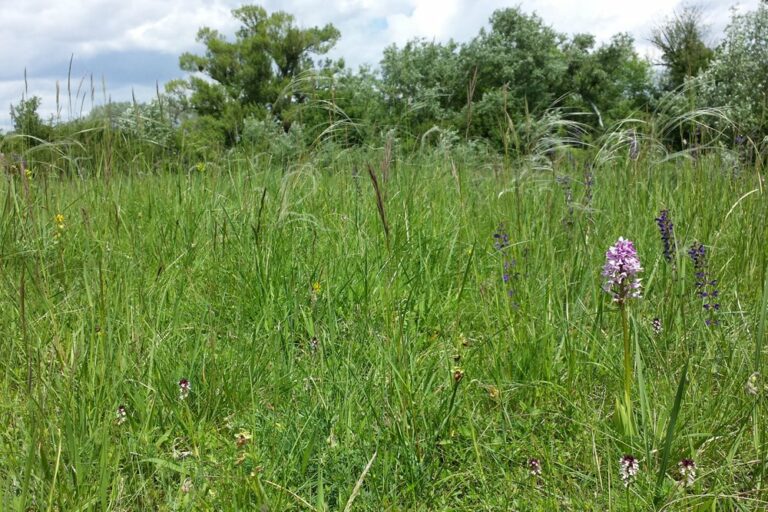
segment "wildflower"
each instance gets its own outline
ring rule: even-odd
[[[190,450],[179,450],[175,447],[174,446],[172,453],[172,457],[176,460],[182,460],[187,458],[193,455],[193,452]]]
[[[673,224],[669,216],[669,210],[665,209],[660,211],[659,217],[655,219],[659,229],[662,242],[664,248],[663,252],[664,257],[670,264],[673,260],[675,251],[675,245],[673,229]]]
[[[116,421],[118,425],[121,425],[127,421],[127,411],[125,406],[123,405],[119,405],[116,412]]]
[[[567,216],[563,218],[562,223],[567,227],[572,227],[574,223],[574,215],[573,196],[571,178],[568,176],[563,176],[555,178],[558,184],[559,184],[565,197],[566,206],[568,212]]]
[[[65,229],[65,218],[63,214],[59,213],[55,215],[54,220],[57,226],[58,230],[62,231],[63,230]]]
[[[521,273],[514,271],[517,261],[513,258],[509,258],[504,252],[510,245],[509,235],[506,233],[504,225],[500,224],[493,235],[494,241],[494,247],[497,251],[502,252],[502,280],[504,284],[510,286],[507,290],[507,295],[512,299],[515,294],[515,290],[511,283],[512,279],[517,279]],[[518,308],[520,304],[513,300],[511,302],[513,307]]]
[[[513,308],[519,308],[520,304],[514,299],[516,292],[514,285],[513,280],[517,280],[520,276],[520,272],[516,271],[515,268],[517,265],[517,260],[513,259],[508,259],[504,258],[503,264],[502,281],[508,287],[507,292],[508,297],[513,300],[511,301]]]
[[[319,342],[318,338],[313,336],[309,343],[310,349],[313,353],[316,352],[319,346]]]
[[[504,261],[503,266],[503,270],[502,279],[504,283],[508,283],[511,278],[511,272],[512,268],[516,265],[515,259],[510,261]]]
[[[204,173],[206,170],[206,163],[204,162],[198,162],[195,166],[196,170],[201,173]]]
[[[192,491],[193,484],[191,479],[190,478],[186,478],[182,484],[181,487],[181,492],[185,494],[187,494]]]
[[[508,233],[507,235],[504,224],[499,224],[497,231],[493,234],[494,242],[494,246],[496,250],[501,251],[505,249],[510,245]]]
[[[628,487],[634,481],[639,470],[639,461],[633,456],[625,453],[620,460],[620,476],[625,486]]]
[[[527,466],[529,471],[532,476],[539,477],[542,473],[542,469],[540,460],[536,458],[530,458],[527,462]]]
[[[462,380],[464,376],[464,372],[460,367],[456,367],[453,371],[452,376],[455,383],[457,384]]]
[[[652,321],[652,328],[655,335],[658,336],[660,335],[663,329],[661,320],[657,317],[655,317]]]
[[[179,399],[182,400],[186,399],[189,395],[191,390],[191,385],[187,378],[183,378],[178,382],[179,390]]]
[[[720,309],[720,305],[718,301],[719,293],[717,286],[718,281],[710,278],[707,266],[707,255],[705,246],[698,242],[695,242],[687,252],[693,263],[695,275],[695,284],[697,292],[697,296],[703,300],[703,307],[708,317],[704,320],[707,326],[716,325],[720,322],[713,316]]]
[[[695,462],[691,459],[687,458],[683,458],[678,464],[680,474],[683,478],[683,485],[687,487],[692,486],[695,480],[697,467]]]
[[[252,438],[252,434],[247,431],[242,431],[236,435],[236,445],[238,449],[246,445]]]
[[[607,293],[611,293],[614,301],[622,306],[628,298],[641,298],[641,288],[640,279],[636,277],[637,273],[642,271],[635,247],[632,242],[620,237],[614,246],[610,247],[606,254],[606,261],[602,274],[606,279],[603,288]]]
[[[310,291],[310,301],[313,306],[317,303],[319,297],[322,290],[321,284],[317,280],[311,284]]]
[[[745,391],[749,394],[755,396],[759,395],[760,389],[759,383],[760,379],[760,372],[754,372],[749,377],[745,386]]]
[[[705,246],[698,242],[694,242],[688,252],[688,254],[692,261],[695,269],[703,268],[706,263],[706,251]]]

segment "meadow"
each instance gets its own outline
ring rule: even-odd
[[[717,153],[605,158],[558,158],[547,169],[435,150],[384,158],[380,152],[341,151],[326,159],[306,158],[278,165],[265,155],[234,154],[170,172],[146,169],[85,176],[45,171],[31,160],[27,172],[3,175],[0,184],[0,344],[0,510],[312,510],[316,511],[443,510],[756,510],[768,507],[766,437],[768,394],[763,370],[768,304],[768,202],[760,162],[735,166]],[[621,236],[634,242],[641,265],[642,296],[618,305],[603,289],[606,252]],[[630,348],[630,417],[625,416],[626,348]],[[662,238],[657,221],[663,209],[674,227]]]

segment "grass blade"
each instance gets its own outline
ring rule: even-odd
[[[686,361],[679,381],[675,398],[671,411],[663,450],[662,459],[659,469],[657,480],[654,502],[656,506],[661,498],[661,491],[669,461],[669,456],[671,447],[674,437],[674,433],[686,385],[689,362]]]

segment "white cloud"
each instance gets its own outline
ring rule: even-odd
[[[55,90],[43,91],[58,79],[65,80],[70,55],[74,53],[75,59],[139,50],[174,56],[196,48],[195,36],[199,27],[209,26],[227,34],[233,33],[238,23],[230,15],[231,10],[244,2],[237,0],[74,0],[0,0],[0,100],[0,108],[18,100],[23,91],[23,71],[28,68],[30,78],[37,86],[29,92],[43,96],[43,110],[50,112],[55,108],[48,103]],[[507,0],[326,0],[253,0],[271,11],[280,9],[294,14],[302,27],[334,23],[343,35],[332,56],[344,58],[352,68],[365,63],[377,65],[385,46],[394,43],[401,45],[415,36],[442,41],[450,39],[468,41],[486,24],[493,10],[513,5]],[[522,0],[519,5],[526,12],[535,12],[558,31],[569,33],[588,32],[596,35],[599,41],[606,41],[616,32],[628,32],[634,36],[642,54],[651,50],[647,40],[651,28],[669,15],[680,2],[665,0],[626,1],[606,0]],[[715,32],[722,30],[728,19],[732,0],[711,0],[705,6],[707,19]],[[130,91],[131,84],[123,83],[111,88],[112,98],[125,100],[118,93]],[[155,88],[152,81],[133,84],[135,89]],[[0,111],[0,127],[8,124],[7,109]],[[742,7],[754,8],[760,0],[742,0]]]

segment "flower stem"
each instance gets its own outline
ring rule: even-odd
[[[627,427],[630,434],[632,433],[632,413],[631,390],[633,375],[633,369],[629,328],[628,312],[625,304],[621,304],[620,309],[621,313],[623,334],[624,354],[624,389],[625,409],[628,423]]]

